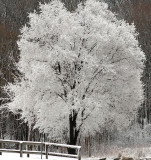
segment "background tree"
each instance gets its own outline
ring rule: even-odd
[[[29,15],[29,24],[21,29],[21,35],[18,44],[20,51],[20,59],[17,68],[23,75],[17,78],[14,84],[10,84],[4,89],[12,100],[8,105],[9,109],[16,113],[19,111],[23,118],[28,122],[31,127],[35,126],[45,133],[50,133],[51,138],[67,137],[68,144],[76,144],[78,136],[82,133],[85,134],[93,134],[100,130],[102,126],[109,124],[118,128],[122,128],[128,125],[136,113],[142,102],[143,96],[142,83],[140,80],[143,67],[144,54],[139,47],[136,37],[135,27],[124,22],[117,20],[113,13],[107,10],[107,4],[89,0],[84,5],[80,5],[74,13],[67,11],[59,1],[54,1],[48,4],[40,5],[40,15],[35,12]]]

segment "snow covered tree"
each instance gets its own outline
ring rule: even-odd
[[[89,0],[83,5],[79,5],[78,9],[72,13],[66,10],[60,1],[55,0],[47,4],[40,4],[40,14],[36,12],[29,14],[29,23],[21,29],[20,40],[17,42],[20,50],[20,60],[16,65],[18,69],[22,74],[13,84],[10,84],[4,88],[11,100],[7,105],[9,109],[15,113],[20,112],[25,121],[29,122],[29,126],[33,126],[42,132],[49,133],[51,138],[60,138],[66,140],[70,144],[76,145],[79,135],[95,134],[100,131],[102,127],[108,125],[120,129],[126,127],[134,117],[143,100],[143,92],[141,78],[145,57],[139,46],[137,39],[137,34],[134,25],[130,25],[122,20],[117,20],[114,14],[108,10],[107,4],[93,0]]]

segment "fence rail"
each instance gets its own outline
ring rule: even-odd
[[[49,155],[54,156],[65,157],[74,158],[78,158],[76,159],[81,160],[81,146],[77,146],[64,144],[53,143],[43,142],[24,141],[7,140],[4,140],[0,139],[0,143],[2,147],[1,149],[0,147],[0,154],[1,156],[3,151],[4,152],[19,153],[21,158],[22,156],[23,158],[23,154],[25,153],[29,155],[30,154],[40,154],[41,156],[43,155],[47,156],[46,157],[47,160]],[[51,147],[52,146],[64,148],[68,148],[75,149],[77,151],[75,155],[66,153],[59,153],[53,152],[49,152],[49,147]],[[33,150],[29,150],[28,147],[29,145],[34,146],[32,145],[44,146],[44,150],[39,151]],[[19,145],[19,149],[8,149],[4,148],[4,145],[2,144],[7,144],[7,143],[11,144],[15,144]],[[26,150],[24,150],[24,147],[26,147]]]

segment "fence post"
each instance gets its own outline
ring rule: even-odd
[[[78,160],[81,160],[81,148],[78,148]]]
[[[23,157],[23,143],[21,142],[19,142],[20,148],[20,157]]]
[[[40,147],[41,145],[40,149],[41,147],[41,158],[42,160],[43,148],[43,144],[42,141]]]
[[[50,145],[46,144],[46,159],[48,159],[48,146]]]

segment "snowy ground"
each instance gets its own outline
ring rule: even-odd
[[[82,160],[100,160],[98,159],[102,158],[106,157],[107,159],[108,160],[112,160],[117,157],[119,153],[123,156],[127,157],[131,157],[135,159],[133,160],[139,160],[139,159],[144,157],[147,158],[151,159],[151,147],[140,147],[142,146],[135,148],[129,148],[114,150],[114,153],[113,151],[112,153],[110,149],[110,155],[109,154],[103,155],[102,154],[100,155],[96,158],[92,157],[94,158],[86,158],[82,157]],[[29,159],[28,157],[27,159],[27,155],[25,154],[24,153],[22,158],[20,158],[20,154],[16,153],[2,153],[2,157],[0,154],[0,160],[39,160],[41,159],[41,155],[35,155],[31,154]],[[61,157],[51,156],[50,156],[49,155],[48,160],[78,160],[74,158]],[[42,159],[46,160],[45,156],[43,155]]]
[[[15,153],[2,153],[2,157],[0,154],[0,160],[40,160],[41,159],[41,155],[30,155],[30,158],[27,158],[26,153],[25,155],[24,153],[22,158],[20,158],[20,155]],[[74,158],[61,157],[51,156],[50,156],[49,155],[48,160],[78,160]],[[82,160],[98,160],[98,158],[82,158]],[[45,156],[43,156],[42,159],[45,160],[46,160]]]
[[[41,155],[30,155],[30,158],[27,158],[26,153],[25,155],[24,153],[22,158],[20,158],[20,155],[15,153],[2,153],[2,157],[0,154],[0,160],[40,160],[41,158]],[[53,156],[49,156],[48,159],[49,160],[76,160],[78,159],[71,158],[57,157]],[[43,159],[45,160],[46,159],[44,155],[42,158]]]

